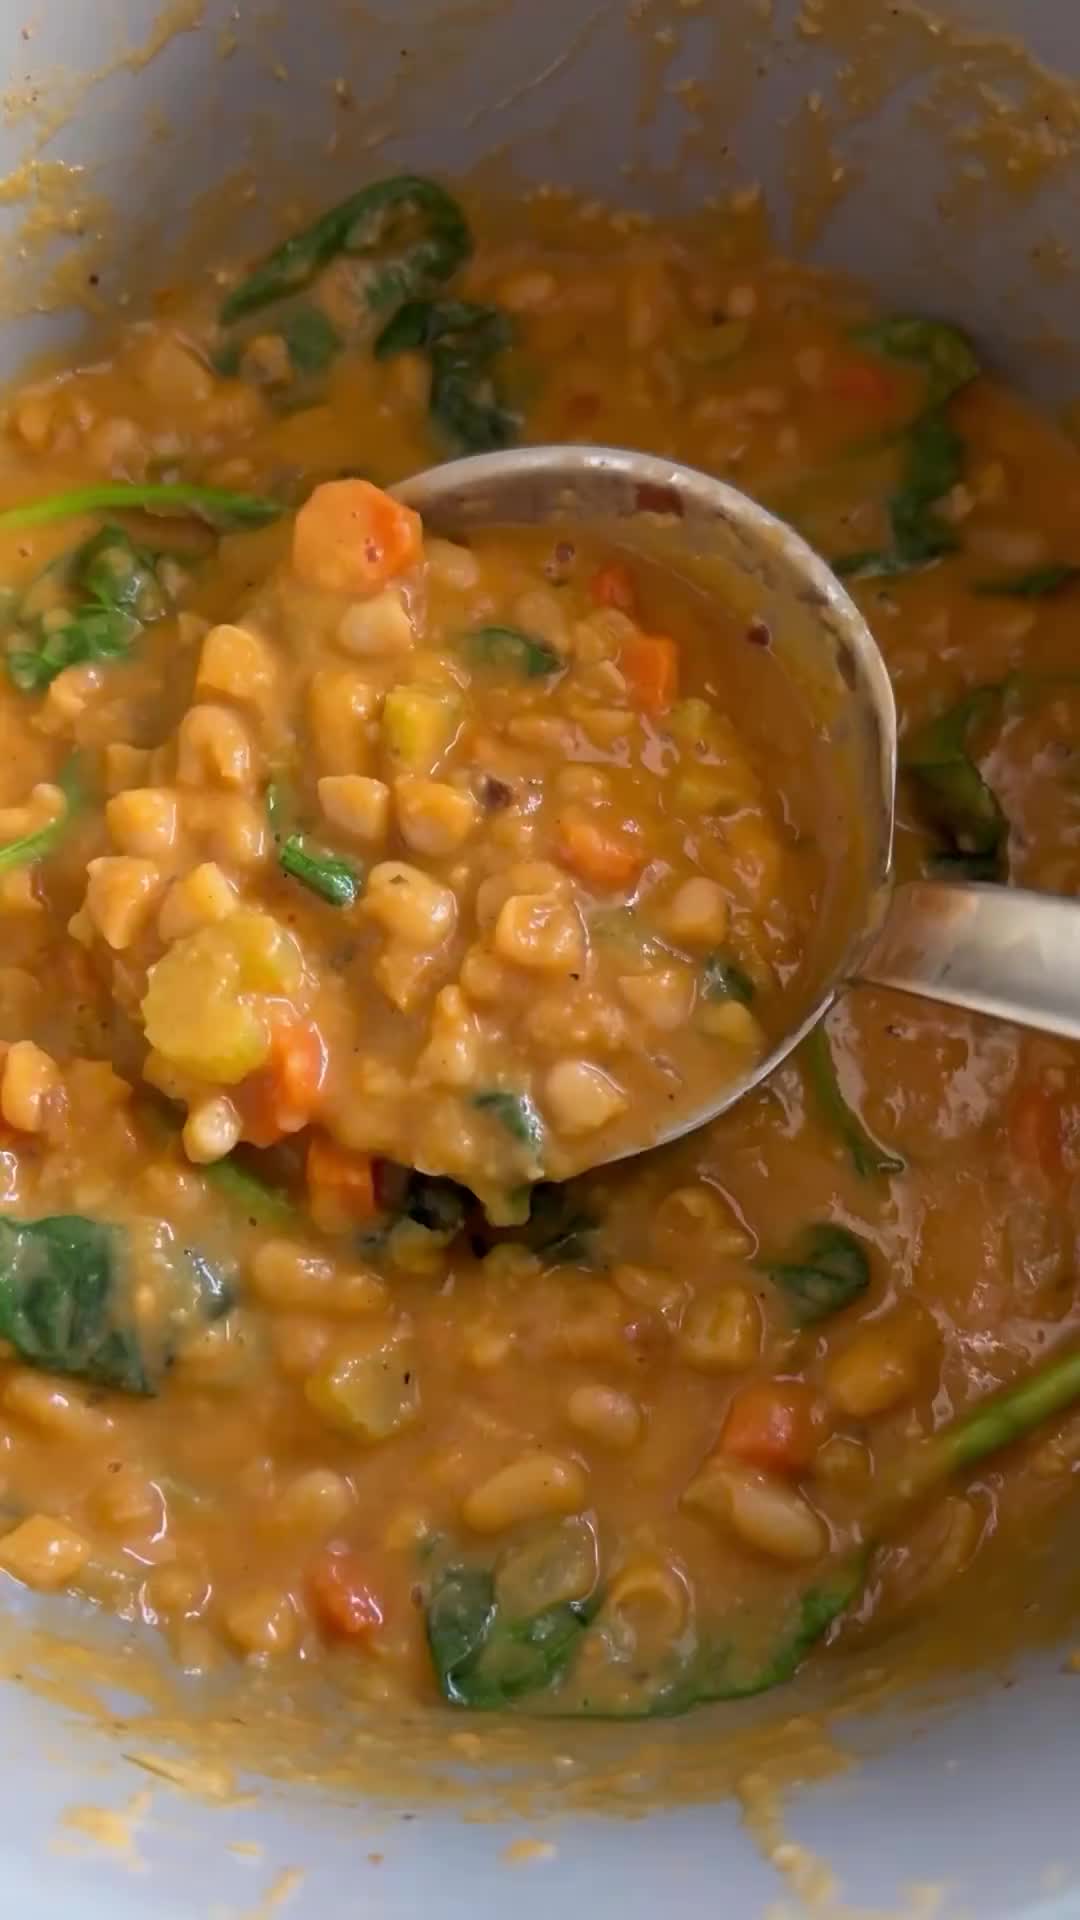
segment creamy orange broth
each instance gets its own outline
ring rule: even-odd
[[[0,1086],[1,1568],[36,1588],[75,1588],[166,1631],[180,1661],[346,1659],[372,1695],[581,1713],[667,1711],[782,1680],[851,1602],[883,1622],[962,1573],[990,1533],[1067,1488],[1080,1448],[1068,1417],[978,1469],[934,1485],[862,1579],[864,1545],[912,1448],[1067,1337],[1073,1322],[1080,1083],[1070,1047],[864,988],[843,1000],[821,1045],[704,1132],[640,1161],[553,1185],[673,1091],[689,1105],[774,1033],[841,860],[820,747],[763,633],[705,607],[675,581],[562,533],[435,541],[375,489],[456,449],[437,331],[380,355],[364,280],[335,255],[303,293],[335,335],[325,366],[288,347],[295,306],[271,301],[223,328],[203,287],[122,333],[107,358],[16,392],[4,421],[3,506],[105,483],[197,484],[295,507],[254,531],[219,533],[201,517],[110,508],[0,529],[0,577],[10,589],[7,673],[0,677]],[[769,257],[735,268],[696,231],[619,232],[541,204],[486,236],[441,292],[505,315],[496,350],[467,365],[469,404],[504,437],[633,443],[727,475],[802,524],[828,556],[897,554],[853,582],[892,670],[910,759],[926,761],[925,726],[973,688],[989,688],[952,737],[980,818],[945,813],[915,770],[901,794],[900,870],[938,861],[1069,893],[1080,883],[1072,758],[1080,695],[1071,678],[1080,461],[1067,439],[962,355],[946,392],[922,352],[865,331],[878,316],[862,291]],[[911,501],[915,436],[931,413],[942,492]]]

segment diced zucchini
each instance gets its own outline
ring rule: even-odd
[[[666,729],[672,738],[685,748],[707,744],[716,715],[713,706],[706,700],[699,697],[689,697],[674,703],[667,717]]]
[[[270,1048],[269,1027],[258,1005],[250,1003],[246,995],[289,994],[301,983],[302,961],[296,941],[271,915],[243,908],[222,921],[177,940],[150,971],[142,1011],[149,1046],[180,1071],[215,1084],[234,1085],[265,1062]]]
[[[391,772],[432,773],[456,737],[461,721],[461,702],[454,689],[417,684],[396,686],[386,695],[382,718],[382,741]]]
[[[412,1343],[393,1334],[372,1332],[366,1339],[358,1336],[307,1379],[304,1392],[311,1406],[329,1426],[352,1437],[372,1444],[388,1437],[417,1418],[419,1410],[419,1391]]]

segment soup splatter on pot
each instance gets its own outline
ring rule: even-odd
[[[402,176],[357,192],[213,299],[203,287],[120,334],[109,354],[10,396],[0,469],[4,649],[0,681],[0,1329],[1,1569],[36,1589],[75,1589],[166,1631],[180,1662],[340,1660],[370,1697],[585,1715],[668,1713],[778,1684],[858,1606],[883,1622],[962,1575],[986,1538],[1067,1489],[1080,1449],[1072,1350],[1080,1077],[1069,1046],[866,988],[851,994],[792,1065],[708,1130],[633,1164],[580,1175],[645,1108],[686,1112],[769,1041],[844,868],[824,754],[764,630],[623,553],[555,533],[492,531],[466,545],[432,537],[384,489],[434,459],[529,439],[635,444],[722,473],[796,523],[855,587],[891,667],[903,721],[900,865],[1075,892],[1080,456],[944,320],[879,314],[862,290],[767,256],[743,263],[674,228],[628,232],[541,202],[475,243],[460,204],[435,183]]]

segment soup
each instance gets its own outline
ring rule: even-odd
[[[964,1574],[987,1537],[1066,1489],[1080,1450],[1071,1349],[1080,1083],[1070,1047],[869,988],[851,993],[795,1060],[708,1130],[625,1166],[576,1173],[643,1132],[691,1115],[782,1029],[819,927],[843,888],[845,847],[827,754],[765,629],[651,566],[560,529],[440,541],[383,489],[439,457],[519,439],[631,443],[722,473],[793,520],[854,584],[891,668],[903,722],[899,865],[1077,891],[1072,633],[1080,459],[1067,437],[984,371],[972,343],[944,322],[877,314],[863,291],[764,255],[734,263],[728,236],[611,225],[539,199],[507,228],[484,213],[475,247],[459,205],[434,183],[399,179],[358,194],[231,285],[220,308],[203,285],[122,332],[108,355],[11,395],[0,472],[0,574],[7,592],[0,859],[2,1570],[34,1588],[79,1590],[167,1632],[180,1662],[342,1660],[370,1697],[589,1715],[666,1713],[777,1684],[856,1610],[882,1624]]]

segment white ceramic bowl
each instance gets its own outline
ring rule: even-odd
[[[847,8],[884,84],[851,112],[837,78],[854,42],[835,43],[813,1],[776,0],[769,23],[753,0],[384,0],[283,0],[275,7],[221,0],[0,0],[0,63],[8,113],[0,128],[0,175],[24,168],[0,200],[3,311],[17,309],[0,336],[0,375],[78,331],[71,314],[40,311],[60,261],[68,278],[98,274],[101,299],[138,298],[175,266],[193,208],[225,179],[195,247],[251,252],[281,226],[294,180],[315,204],[398,167],[458,174],[496,156],[495,183],[550,181],[662,210],[760,180],[784,245],[874,278],[892,303],[948,314],[970,325],[997,361],[1048,398],[1079,388],[1074,283],[1064,271],[1040,273],[1080,206],[1080,111],[984,44],[985,33],[1017,32],[1056,73],[1080,75],[1080,9],[1075,0],[937,0],[936,11],[971,35],[965,53],[914,19],[877,42],[876,25],[901,9],[876,0]],[[62,1705],[3,1682],[3,1779],[0,1791],[0,1910],[12,1920],[195,1920],[196,1916],[284,1914],[331,1920],[550,1920],[550,1915],[735,1920],[800,1909],[727,1803],[652,1811],[637,1821],[583,1815],[554,1791],[548,1817],[478,1824],[418,1801],[354,1800],[298,1785],[261,1787],[254,1805],[210,1806],[162,1787],[132,1822],[134,1861],[62,1821],[73,1806],[124,1808],[152,1783],[126,1756],[145,1744],[136,1731],[94,1732]],[[910,1898],[913,1884],[942,1885],[941,1919],[1058,1920],[1080,1913],[1080,1843],[1076,1813],[1078,1679],[1063,1677],[1061,1650],[1021,1661],[1014,1686],[996,1673],[938,1706],[910,1700],[843,1726],[839,1737],[864,1763],[793,1798],[785,1830],[832,1865],[848,1912],[929,1913]],[[965,129],[998,113],[983,84],[1019,98],[1052,163],[988,170]],[[102,1630],[66,1603],[50,1608],[53,1626],[77,1636]],[[664,1737],[724,1740],[724,1713]],[[527,1836],[554,1850],[510,1867],[504,1849]],[[45,238],[40,213],[50,207],[82,213]],[[84,171],[57,185],[40,167],[56,161]]]

